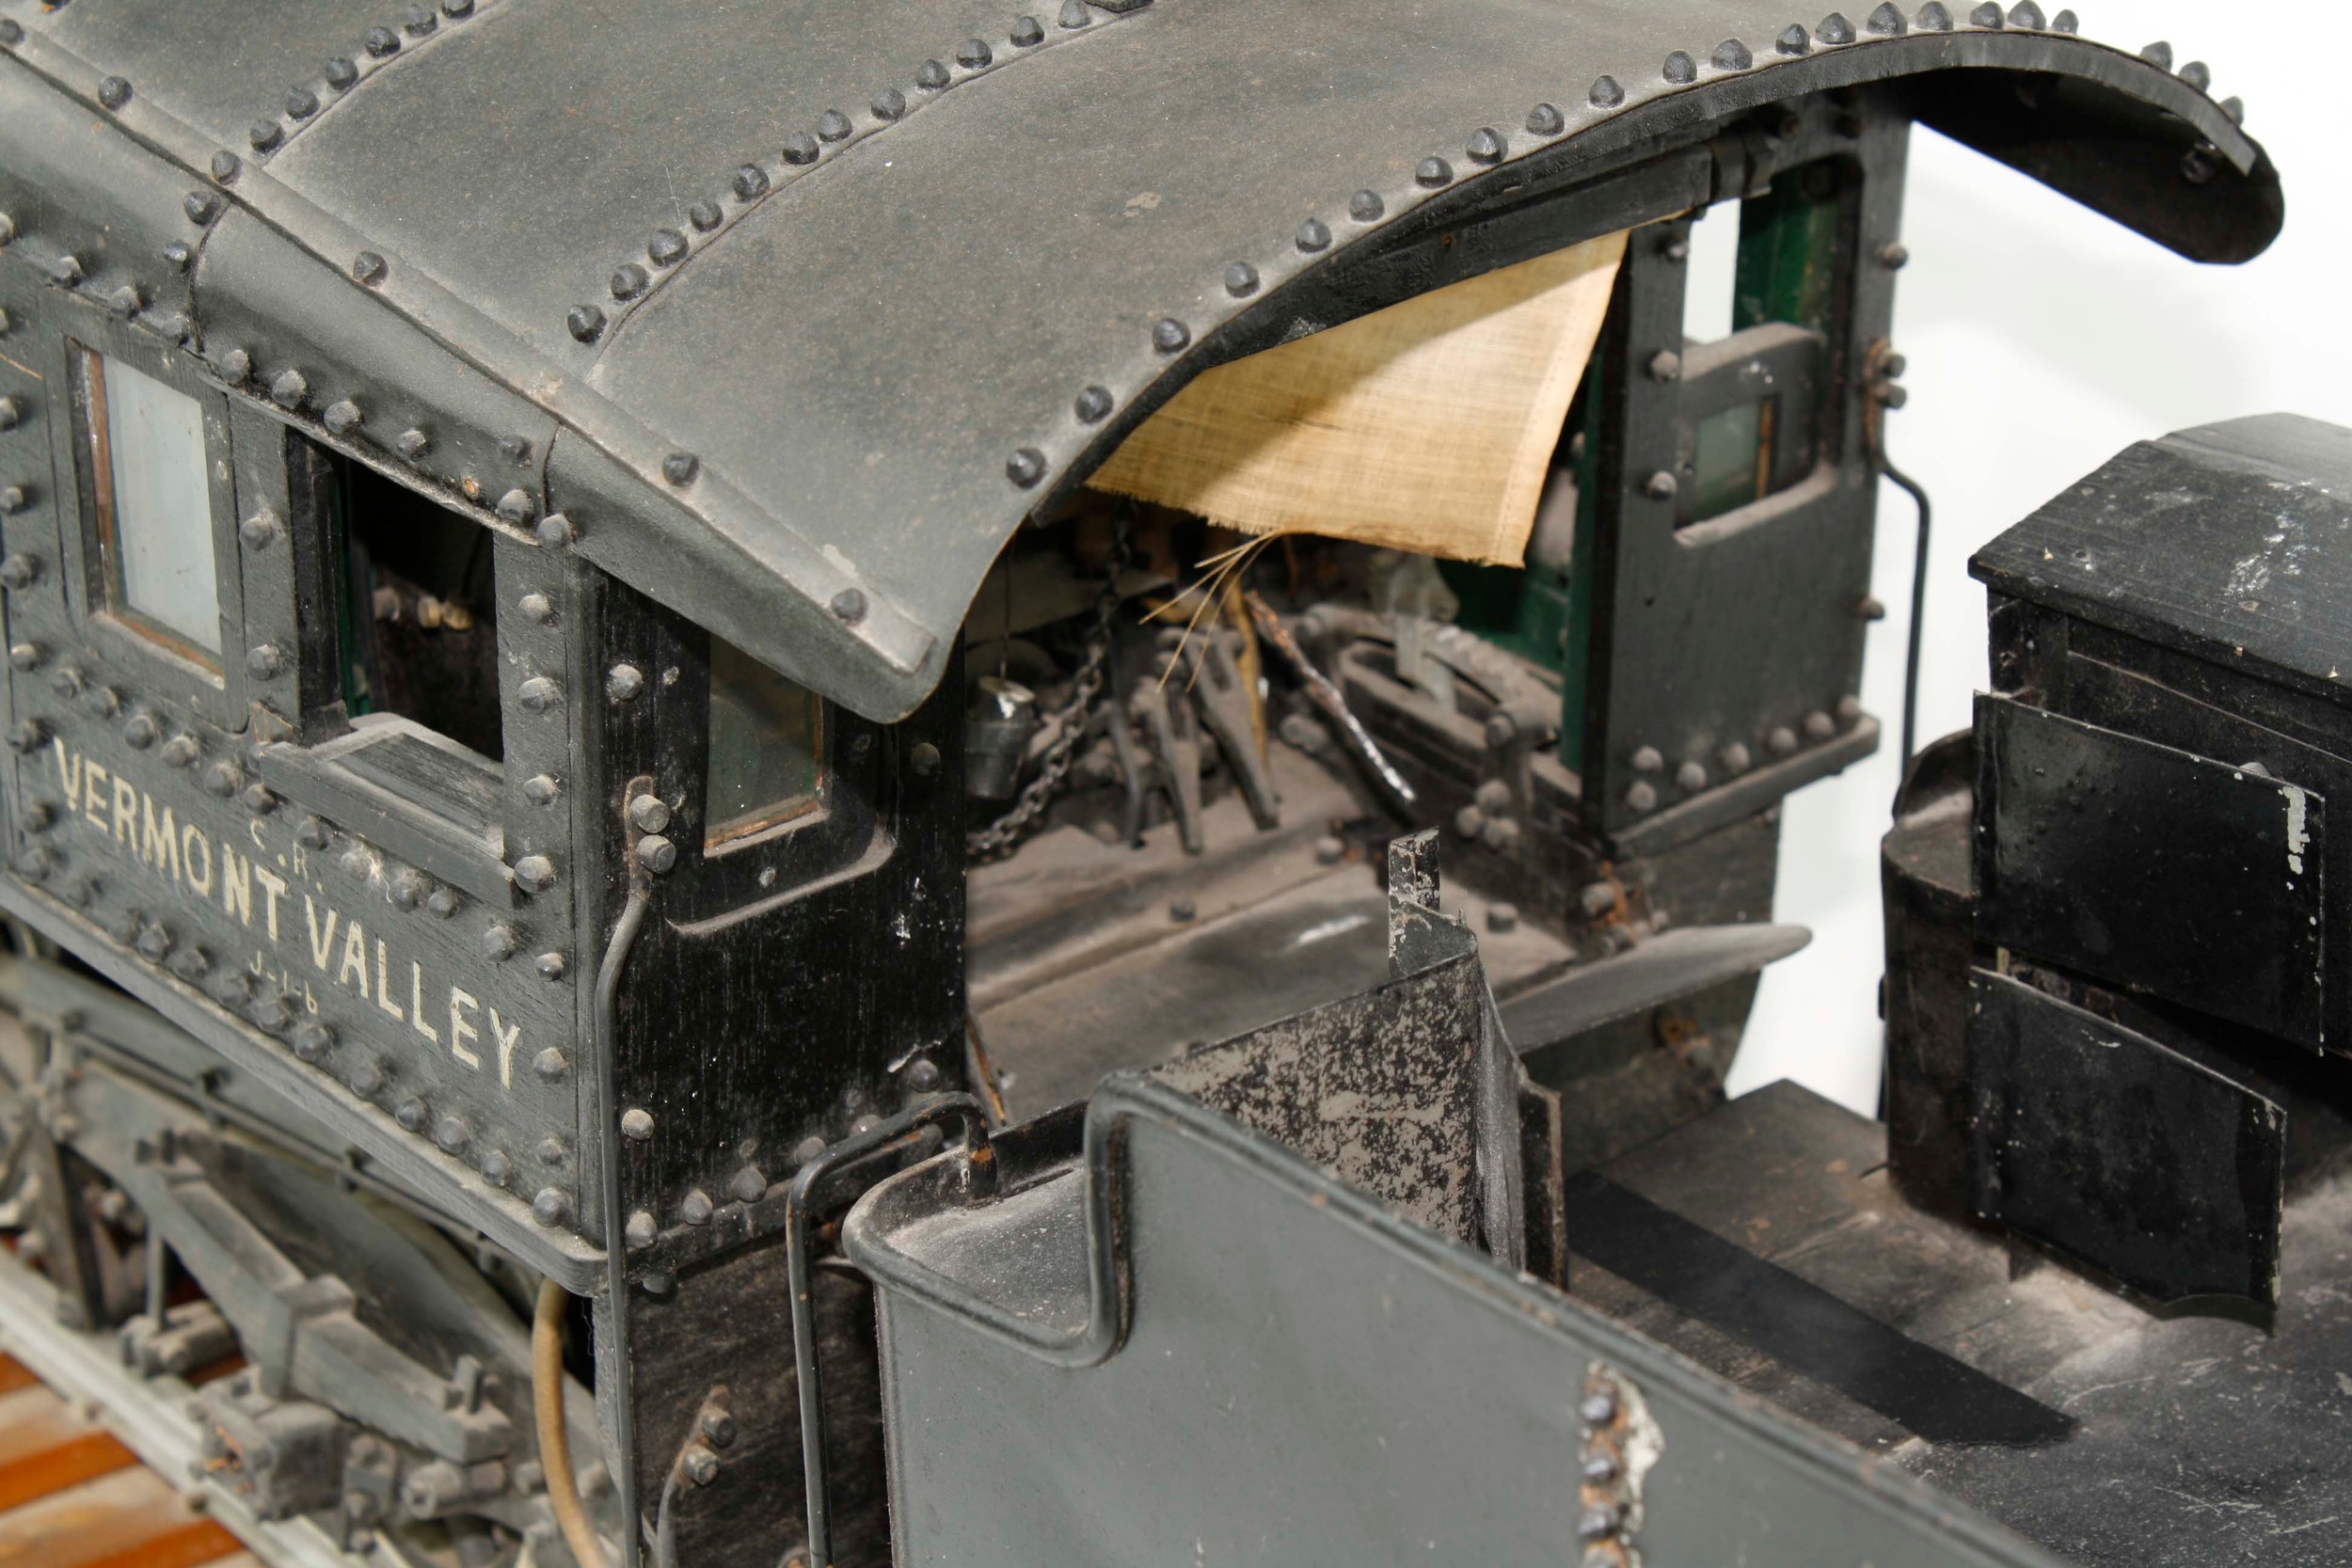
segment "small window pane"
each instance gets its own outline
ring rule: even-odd
[[[202,411],[197,401],[112,357],[91,355],[87,356],[90,410],[97,451],[100,522],[111,605],[214,657],[221,652],[220,613]]]
[[[822,709],[816,694],[780,676],[733,646],[713,638],[710,670],[710,724],[707,799],[706,847],[754,834],[815,808],[822,782]]]
[[[1770,494],[1772,429],[1776,399],[1737,404],[1701,420],[1695,433],[1693,522],[1719,516]]]

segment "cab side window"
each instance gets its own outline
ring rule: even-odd
[[[202,408],[196,400],[113,356],[84,349],[80,356],[104,605],[111,617],[180,655],[217,673],[222,648],[217,546],[213,519]]]
[[[713,849],[750,839],[815,811],[820,805],[824,783],[822,705],[815,693],[781,676],[720,639],[711,639],[709,741],[706,798],[706,849]]]

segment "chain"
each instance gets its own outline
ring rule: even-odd
[[[1123,507],[1117,513],[1104,581],[1097,604],[1084,656],[1068,700],[1045,721],[1061,726],[1041,759],[1038,774],[1022,789],[1011,807],[984,829],[966,834],[967,859],[984,861],[1008,851],[1034,826],[1066,782],[1087,727],[1085,720],[1104,685],[1115,621],[1121,597],[1119,587],[1129,562],[1128,518]]]

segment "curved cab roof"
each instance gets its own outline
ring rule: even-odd
[[[1424,260],[1455,230],[1704,139],[1758,105],[1824,89],[1887,84],[1910,112],[2195,259],[2233,261],[2260,252],[2280,223],[2276,173],[2197,67],[2082,40],[2069,12],[1942,5],[1796,18],[1785,0],[1077,0],[1022,18],[1013,0],[378,0],[378,26],[321,0],[0,0],[0,188],[19,254],[67,286],[189,341],[227,385],[319,436],[485,518],[564,545],[864,715],[901,717],[936,684],[967,603],[1009,532],[1201,368],[1441,282]],[[1455,267],[1518,259],[1467,246]],[[1311,217],[1332,236],[1311,251],[1297,237]]]

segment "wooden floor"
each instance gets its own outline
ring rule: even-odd
[[[171,1481],[141,1465],[128,1449],[51,1390],[13,1358],[0,1355],[0,1568],[260,1568],[238,1539],[190,1503]]]

